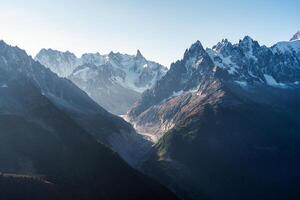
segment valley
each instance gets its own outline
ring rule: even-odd
[[[266,200],[299,199],[300,168],[300,33],[299,31],[290,38],[267,46],[246,35],[234,43],[225,38],[211,47],[205,47],[198,39],[185,50],[182,56],[167,67],[157,62],[146,59],[139,49],[133,55],[111,51],[107,54],[93,53],[82,53],[80,57],[69,51],[62,51],[49,48],[41,48],[35,56],[31,56],[23,49],[0,40],[0,199],[25,200],[29,199],[96,200],[101,199],[156,200]]]

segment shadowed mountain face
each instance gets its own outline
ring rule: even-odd
[[[128,166],[117,154],[98,142],[92,134],[85,128],[84,123],[91,124],[90,119],[100,128],[98,134],[103,135],[103,139],[114,130],[126,125],[130,128],[124,121],[108,113],[91,100],[86,94],[82,92],[69,81],[59,78],[29,57],[21,49],[10,47],[1,41],[0,50],[0,134],[0,172],[6,172],[0,175],[0,197],[12,199],[55,199],[157,199],[177,199],[174,195],[163,187]]]
[[[299,114],[300,106],[300,91],[280,91],[261,88],[261,91],[250,91],[246,92],[234,87],[229,89],[219,88],[211,94],[202,93],[202,97],[190,96],[189,109],[183,107],[180,120],[176,122],[175,127],[167,132],[158,142],[150,158],[143,164],[143,171],[156,177],[164,183],[174,189],[183,197],[189,199],[198,199],[203,195],[210,199],[273,199],[296,198],[300,195],[297,188],[299,184],[300,150],[300,138],[299,134],[300,126]],[[200,100],[192,100],[196,97]],[[177,101],[174,106],[178,106]]]
[[[155,135],[158,141],[153,151],[142,167],[143,171],[159,180],[185,199],[271,199],[296,199],[300,197],[298,190],[300,173],[298,169],[300,165],[300,118],[299,114],[300,108],[300,70],[299,41],[281,42],[269,48],[260,45],[249,37],[246,37],[237,44],[232,44],[224,40],[213,48],[204,50],[200,42],[196,42],[185,53],[183,59],[173,64],[167,73],[152,89],[145,92],[142,97],[128,113],[128,118],[141,130]]]
[[[0,189],[1,187],[0,198],[3,199],[30,199],[34,200],[43,199],[47,200],[58,199],[63,199],[62,197],[63,195],[64,197],[63,192],[59,192],[57,186],[47,181],[40,177],[28,176],[24,176],[13,174],[1,174],[0,172]]]
[[[96,102],[107,110],[117,115],[125,114],[134,103],[140,96],[141,93],[147,89],[152,87],[156,81],[160,79],[165,73],[167,69],[159,64],[145,59],[139,50],[138,50],[136,55],[130,55],[110,52],[108,55],[100,55],[99,53],[91,54],[93,53],[84,54],[79,58],[69,52],[62,52],[50,49],[42,49],[37,55],[35,59],[62,77],[65,77],[69,79],[85,92]]]
[[[138,135],[132,127],[121,118],[109,113],[92,100],[89,96],[70,81],[64,78],[59,77],[48,69],[28,56],[27,56],[26,52],[18,48],[9,46],[2,41],[0,44],[0,53],[1,57],[0,62],[0,69],[8,73],[10,77],[22,76],[28,79],[39,89],[41,94],[45,97],[58,108],[63,111],[86,131],[93,136],[99,141],[110,147],[115,151],[116,151],[127,161],[132,165],[136,165],[136,162],[140,157],[151,146],[148,142],[144,140],[142,136]],[[16,111],[20,110],[18,103],[13,104],[15,100],[9,100],[11,107],[15,107]],[[4,80],[0,85],[4,90],[7,84]],[[24,98],[27,96],[24,93]]]

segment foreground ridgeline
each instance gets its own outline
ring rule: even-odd
[[[116,199],[177,199],[175,195],[159,184],[133,169],[116,154],[107,147],[109,135],[116,134],[116,135],[129,134],[132,130],[131,126],[121,119],[109,113],[103,109],[72,83],[66,79],[60,78],[48,69],[35,61],[19,48],[10,46],[1,41],[0,46],[0,170],[0,199],[22,199],[27,200],[54,199],[71,200]]]
[[[224,199],[250,199],[299,199],[300,155],[300,47],[299,34],[296,34],[291,41],[278,43],[271,47],[260,46],[258,42],[247,36],[236,44],[232,44],[226,39],[216,45],[211,49],[204,49],[199,41],[186,50],[183,59],[173,63],[165,76],[157,82],[154,87],[144,93],[129,112],[127,117],[135,126],[138,130],[153,134],[156,138],[157,142],[151,154],[142,165],[141,169],[146,173],[156,178],[169,187],[184,199],[211,199],[215,200]]]

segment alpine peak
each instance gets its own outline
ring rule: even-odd
[[[291,37],[290,41],[300,40],[300,31],[298,31],[298,32],[294,34],[292,38]]]
[[[247,35],[248,36],[245,36],[241,41],[240,39],[239,44],[245,44],[249,45],[254,43],[255,42],[257,41],[254,41],[251,37]]]
[[[144,60],[144,57],[138,48],[136,55],[137,58],[143,58]]]
[[[213,50],[218,51],[219,51],[223,48],[229,45],[233,45],[227,40],[229,39],[222,39],[222,41],[217,43],[216,45],[212,47]]]
[[[197,55],[205,53],[205,51],[200,41],[198,40],[193,44],[192,44],[190,48],[186,50],[184,56],[185,58],[188,57]]]

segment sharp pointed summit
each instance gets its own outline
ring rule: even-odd
[[[137,58],[141,58],[145,59],[143,55],[142,54],[138,48],[136,55]]]
[[[195,43],[190,46],[190,48],[185,51],[184,58],[196,56],[194,55],[200,55],[204,53],[205,53],[205,51],[200,41],[198,39]]]
[[[217,43],[216,45],[212,47],[213,50],[218,51],[219,51],[227,46],[232,46],[232,44],[227,40],[229,39],[222,39],[222,41]]]
[[[292,41],[299,40],[300,38],[300,31],[298,31],[298,32],[294,34],[292,38],[289,40]]]
[[[239,45],[245,45],[248,46],[253,44],[258,42],[256,41],[249,36],[245,36],[242,40],[239,41]]]
[[[197,49],[203,49],[203,47],[200,41],[198,40],[193,44],[191,45],[190,50]]]

